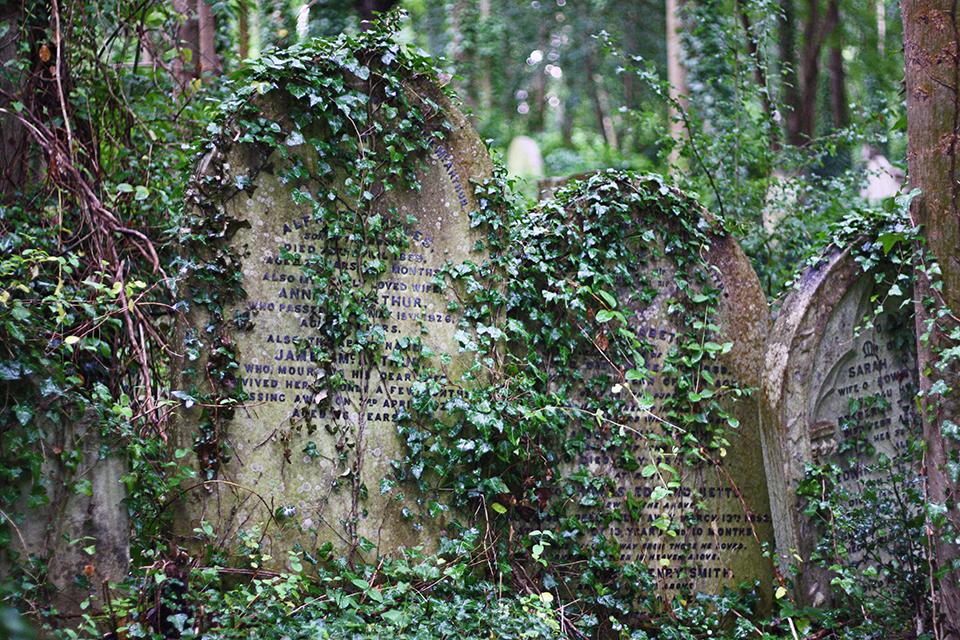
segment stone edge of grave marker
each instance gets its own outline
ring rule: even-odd
[[[826,324],[857,279],[865,275],[860,264],[853,260],[850,249],[832,245],[821,254],[822,260],[803,271],[798,282],[785,298],[766,344],[766,363],[761,393],[762,409],[761,431],[776,542],[777,563],[782,576],[790,575],[795,553],[807,559],[819,535],[814,525],[798,508],[796,492],[806,463],[814,459],[807,416],[809,405],[807,394],[796,393],[811,374],[820,340],[818,329]],[[806,599],[829,593],[832,574],[824,568],[810,564],[799,568],[794,587],[799,598]]]
[[[727,324],[721,338],[722,342],[734,342],[731,351],[720,358],[720,363],[727,363],[736,374],[742,388],[754,390],[748,398],[732,398],[727,405],[731,414],[741,419],[741,425],[752,416],[752,428],[747,431],[734,430],[729,437],[731,448],[727,455],[734,457],[738,439],[741,450],[759,446],[762,441],[762,428],[760,386],[763,374],[763,355],[756,347],[762,347],[770,330],[770,316],[769,305],[758,276],[739,243],[731,234],[718,229],[713,233],[709,249],[703,261],[705,267],[717,269],[724,287],[721,297],[721,308],[717,314],[724,317]],[[761,521],[754,523],[756,532],[768,531],[769,538],[760,542],[774,543],[773,531],[769,520],[772,516],[768,483],[764,476],[766,466],[762,454],[758,451],[753,469],[761,478],[742,477],[737,479],[736,488],[758,493],[754,499],[743,496],[747,506]],[[762,547],[755,550],[754,562],[762,563],[751,577],[760,581],[762,611],[770,611],[773,599],[773,568]],[[704,220],[713,225],[716,219],[708,210],[694,201]],[[749,308],[753,313],[736,312],[725,295],[730,295],[729,301],[739,302],[739,309]],[[744,577],[736,576],[730,587],[736,589]],[[746,476],[752,475],[750,469],[744,468],[739,471]]]

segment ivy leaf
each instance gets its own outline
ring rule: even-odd
[[[655,487],[651,495],[651,501],[657,501],[661,500],[670,495],[671,492],[665,487],[659,486]]]
[[[305,140],[304,137],[300,131],[293,131],[288,137],[285,141],[286,146],[298,146],[304,144]]]
[[[408,614],[398,609],[392,609],[382,613],[381,616],[390,623],[397,626],[402,627],[406,626],[408,622]]]
[[[929,390],[929,395],[941,394],[940,395],[947,393],[950,389],[944,380],[940,379],[941,380],[936,380]]]
[[[185,392],[179,390],[171,391],[171,395],[181,400],[183,400],[187,409],[191,408],[196,402],[196,399]]]
[[[885,255],[889,253],[898,243],[907,241],[904,233],[887,232],[889,233],[884,233],[879,236],[879,240],[882,245],[883,249]]]
[[[944,420],[941,429],[943,437],[955,440],[960,440],[960,426],[949,420]]]
[[[597,322],[602,323],[608,322],[616,317],[616,312],[607,309],[603,309],[596,313],[596,318]]]
[[[611,309],[617,307],[617,299],[609,293],[605,291],[601,290],[597,292],[600,297],[602,297],[607,304]]]
[[[19,380],[22,376],[22,368],[18,363],[8,362],[2,362],[0,365],[0,380]]]
[[[26,426],[30,421],[34,414],[33,409],[27,406],[23,405],[17,405],[15,408],[15,413],[19,422],[22,426]]]
[[[45,396],[58,396],[62,395],[62,389],[54,382],[52,378],[47,378],[41,383],[40,388],[41,394]]]
[[[362,590],[366,590],[370,588],[370,583],[360,578],[352,578],[351,581],[355,586]]]

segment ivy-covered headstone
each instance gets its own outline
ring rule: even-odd
[[[398,484],[393,462],[403,455],[396,422],[411,411],[412,393],[429,389],[439,399],[454,394],[471,357],[460,355],[462,303],[469,293],[448,285],[447,272],[477,269],[487,257],[479,230],[471,225],[471,213],[482,208],[469,181],[489,177],[494,169],[486,149],[457,107],[438,85],[427,64],[384,37],[369,34],[263,56],[247,74],[245,87],[228,103],[195,178],[192,215],[184,225],[190,283],[184,383],[176,394],[185,407],[179,447],[195,452],[200,485],[184,495],[186,522],[213,540],[247,549],[251,555],[266,553],[283,563],[294,549],[315,558],[351,556],[359,550],[385,553],[437,539],[440,521],[421,517],[445,509],[437,497],[417,494],[413,485]]]
[[[54,590],[50,595],[52,606],[65,620],[80,616],[88,606],[107,606],[106,595],[89,587],[107,581],[117,583],[125,579],[130,568],[130,517],[126,503],[129,496],[126,483],[130,461],[123,455],[124,447],[104,426],[104,418],[95,409],[67,413],[59,424],[53,417],[53,412],[39,422],[43,456],[29,482],[24,483],[20,507],[27,516],[16,523],[15,534],[10,537],[9,550],[23,559],[43,558],[45,578]],[[18,574],[2,558],[0,562],[0,576],[7,580]],[[56,619],[52,625],[68,624]],[[36,491],[41,485],[44,493]]]
[[[596,577],[606,561],[629,567],[634,599],[700,592],[718,594],[743,582],[760,581],[764,600],[769,603],[773,564],[762,555],[772,536],[759,432],[757,399],[749,393],[760,385],[763,341],[768,329],[768,307],[756,274],[736,242],[698,205],[658,179],[605,171],[563,186],[527,216],[514,249],[521,254],[511,288],[508,337],[514,341],[506,371],[529,396],[522,414],[530,436],[516,438],[525,455],[518,474],[502,488],[501,510],[539,543],[530,553],[550,562],[545,580],[582,584],[585,575]]]
[[[828,570],[831,565],[853,567],[858,581],[896,554],[895,563],[904,562],[914,553],[896,547],[916,543],[904,532],[915,515],[905,505],[922,503],[920,496],[906,497],[921,490],[910,440],[919,433],[915,400],[917,380],[913,334],[912,268],[895,258],[901,250],[861,236],[846,249],[833,247],[802,274],[794,290],[784,300],[767,346],[764,391],[764,444],[779,558],[784,573],[793,567],[799,605],[820,606],[832,599],[844,578]]]

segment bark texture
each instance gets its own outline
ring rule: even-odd
[[[923,269],[917,273],[917,336],[924,336],[932,322],[929,340],[917,340],[924,429],[928,501],[944,510],[943,517],[928,520],[935,537],[931,591],[938,616],[941,638],[960,638],[960,574],[955,567],[960,561],[960,548],[956,543],[960,529],[957,488],[947,465],[959,443],[952,437],[944,437],[944,425],[951,422],[960,425],[960,392],[957,375],[960,365],[956,360],[943,370],[936,365],[940,351],[957,345],[948,338],[960,315],[960,213],[958,206],[957,170],[960,64],[958,57],[958,0],[902,0],[908,125],[908,167],[911,186],[922,190],[921,196],[914,200],[911,215],[914,224],[921,226],[928,254],[938,262],[942,275],[928,275]],[[945,383],[948,390],[934,395]]]
[[[687,75],[683,60],[681,31],[683,27],[680,15],[683,5],[682,0],[666,0],[666,46],[668,81],[670,85],[670,98],[676,102],[685,112],[689,108],[687,80]],[[676,108],[671,103],[670,110],[670,123],[669,128],[671,137],[678,141],[687,136],[686,126]],[[672,167],[677,167],[680,149],[677,145],[671,152],[668,163]]]

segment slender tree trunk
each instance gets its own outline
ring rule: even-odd
[[[211,6],[203,0],[196,0],[196,7],[198,19],[198,47],[200,58],[197,64],[197,76],[201,78],[207,78],[220,75],[222,71],[222,66],[218,55],[215,50],[215,40],[216,28]]]
[[[222,72],[222,67],[215,51],[215,24],[211,9],[203,0],[174,0],[173,7],[181,16],[182,21],[178,35],[182,52],[173,68],[179,82],[184,88],[191,80],[218,75]]]
[[[799,103],[799,93],[796,69],[796,16],[794,0],[780,0],[780,9],[782,17],[778,32],[778,43],[780,70],[783,81],[783,104],[788,107],[787,112],[783,114],[787,140],[791,144],[796,144],[796,132],[798,128],[797,111],[794,107]]]
[[[685,124],[681,117],[676,106],[685,111],[689,108],[686,69],[683,64],[682,57],[681,21],[680,14],[682,0],[666,0],[666,48],[668,79],[671,102],[669,113],[670,121],[669,129],[672,138],[678,142],[688,135]],[[676,145],[669,156],[668,164],[671,168],[676,166],[680,159],[680,147]]]
[[[791,109],[786,118],[788,142],[796,146],[802,146],[816,136],[816,128],[817,99],[820,67],[820,56],[825,39],[832,33],[837,24],[838,12],[834,7],[838,0],[829,0],[826,13],[822,11],[821,0],[807,0],[807,14],[803,24],[803,42],[798,63],[799,74],[793,78],[785,77],[786,83],[785,102]],[[783,23],[781,31],[781,61],[795,60],[792,52],[786,51],[787,46],[792,49],[795,33],[792,26]],[[792,22],[793,3],[789,0],[782,0],[781,7],[785,6],[789,10],[785,22]]]
[[[761,106],[767,119],[773,115],[765,69],[764,57],[752,32],[751,22],[744,6],[738,3],[737,9],[744,32],[746,46],[754,68],[754,78],[760,93]],[[776,151],[779,147],[779,137],[775,129],[771,134],[770,146]]]
[[[0,75],[0,90],[3,94],[0,98],[0,106],[5,109],[0,115],[0,195],[16,191],[27,182],[27,133],[11,106],[10,100],[18,97],[24,81],[19,77],[11,77],[8,72]],[[8,24],[7,32],[0,38],[0,64],[11,70],[18,54],[18,45],[21,27],[20,3],[16,2],[1,2],[0,7],[0,24]]]
[[[836,33],[830,48],[829,54],[830,92],[833,124],[834,128],[844,128],[850,124],[846,84],[845,69],[842,52],[842,43]],[[828,8],[828,22],[834,25],[839,24],[839,0],[830,0]]]
[[[960,207],[958,203],[958,137],[960,118],[960,62],[958,58],[958,0],[902,0],[908,127],[908,164],[910,185],[923,191],[914,201],[910,214],[914,224],[921,227],[926,243],[925,251],[939,264],[940,274],[929,274],[921,268],[917,273],[916,306],[921,397],[924,433],[927,500],[933,506],[927,524],[934,540],[930,590],[936,608],[941,640],[960,638],[960,574],[954,566],[960,561],[960,549],[956,541],[960,531],[959,489],[947,465],[956,458],[959,443],[951,425],[960,425],[960,366],[955,357],[945,369],[937,366],[938,354],[957,345],[950,337],[960,315]]]
[[[492,102],[492,83],[491,74],[492,60],[486,55],[480,55],[478,58],[480,63],[479,92],[479,100],[482,116],[487,118],[490,113]],[[490,0],[479,0],[479,10],[481,30],[488,25],[491,18],[491,13]]]
[[[250,47],[249,10],[246,6],[242,6],[239,13],[238,22],[238,32],[237,36],[238,42],[238,50],[240,61],[246,60],[250,54]]]

